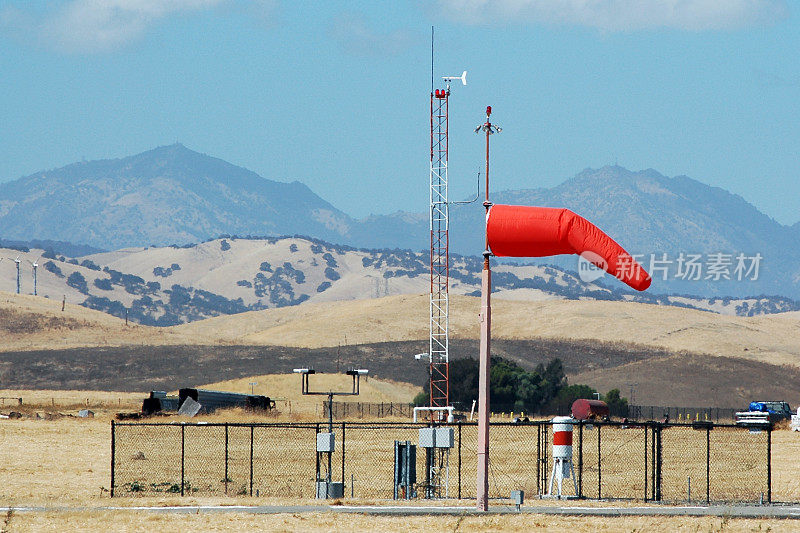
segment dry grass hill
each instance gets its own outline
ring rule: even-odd
[[[267,345],[314,348],[427,339],[427,295],[399,295],[375,299],[317,303],[222,316],[168,328],[157,328],[131,324],[125,326],[124,320],[68,303],[62,313],[60,301],[0,292],[0,332],[4,333],[0,351],[46,349],[87,346],[164,345]],[[771,364],[800,366],[800,315],[793,313],[748,317],[737,317],[683,308],[624,302],[555,300],[535,302],[502,300],[493,299],[493,338],[520,340],[539,338],[553,339],[596,340],[611,343],[630,343],[662,349],[750,359]],[[477,318],[480,304],[477,297],[453,296],[451,300],[451,337],[455,339],[477,339],[479,334]]]
[[[60,301],[1,293],[0,298],[0,380],[2,388],[37,388],[145,391],[239,379],[238,386],[251,376],[290,372],[294,366],[310,364],[325,373],[351,365],[368,366],[373,376],[420,384],[425,380],[424,365],[415,364],[411,355],[427,350],[427,296],[393,296],[376,299],[306,304],[214,318],[168,328],[125,325],[123,320],[68,303],[62,313]],[[734,317],[689,309],[624,302],[582,301],[552,301],[530,302],[495,299],[493,306],[493,352],[530,367],[554,357],[562,358],[571,383],[585,383],[604,391],[617,386],[626,392],[635,386],[637,403],[738,405],[755,396],[783,398],[793,403],[800,401],[800,318],[793,314],[752,317]],[[479,300],[473,297],[455,296],[451,299],[452,357],[474,357],[477,353]]]
[[[534,302],[493,299],[493,338],[521,340],[534,338],[592,340],[614,343],[630,343],[674,351],[684,351],[750,359],[771,364],[800,366],[800,317],[779,314],[756,317],[736,317],[683,308],[624,302],[554,300]],[[370,300],[312,304],[219,317],[178,326],[172,329],[182,335],[215,338],[220,342],[240,344],[266,344],[314,348],[328,346],[423,339],[427,338],[427,295],[409,296],[402,295]],[[453,296],[451,300],[451,337],[459,339],[477,339],[479,335],[478,316],[480,303],[477,297]]]
[[[27,295],[19,295],[0,291],[0,351],[51,349],[97,346],[184,344],[198,342],[197,336],[187,337],[174,330],[136,325],[132,323],[126,325],[124,320],[105,313],[65,302],[62,312],[62,301]]]
[[[99,310],[139,324],[170,326],[217,316],[238,314],[246,311],[290,307],[303,303],[320,303],[421,294],[428,290],[428,254],[401,250],[359,250],[301,238],[226,238],[180,247],[156,247],[124,249],[77,258],[70,258],[36,249],[25,252],[0,248],[0,291],[15,292],[17,275],[13,258],[20,258],[20,290],[22,294],[34,294],[32,263],[38,263],[38,295]],[[527,302],[588,299],[607,301],[627,301],[710,310],[722,314],[749,316],[797,309],[798,303],[782,297],[710,298],[658,295],[658,279],[653,291],[634,294],[622,291],[619,282],[611,281],[609,287],[580,281],[574,273],[552,267],[514,264],[497,264],[494,269],[494,288],[497,299]],[[475,295],[479,289],[480,264],[477,257],[452,256],[450,293],[454,295]]]

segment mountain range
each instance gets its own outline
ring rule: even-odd
[[[0,237],[1,241],[41,239],[69,242],[101,249],[193,244],[223,235],[254,236],[304,235],[352,247],[426,250],[429,244],[427,213],[400,212],[355,219],[330,204],[298,181],[287,183],[265,179],[248,170],[175,144],[121,159],[81,162],[0,184]],[[738,297],[766,294],[800,299],[800,223],[790,227],[778,223],[738,196],[684,176],[666,177],[651,169],[635,172],[617,166],[585,170],[556,187],[492,192],[495,203],[567,207],[594,222],[633,254],[639,254],[646,268],[656,265],[651,293]],[[450,240],[452,253],[479,256],[483,246],[483,206],[477,203],[451,208]],[[687,279],[683,261],[694,255],[702,265],[697,279]],[[560,257],[539,261],[575,271],[577,264],[575,257]],[[745,262],[742,269],[737,280],[737,256]],[[620,289],[615,280],[608,280],[607,285]]]

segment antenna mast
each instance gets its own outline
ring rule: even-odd
[[[449,405],[449,227],[448,192],[448,103],[450,90],[449,83],[446,89],[431,89],[431,105],[430,198],[430,274],[431,278],[429,306],[430,310],[430,331],[429,346],[430,368],[430,407],[445,407]]]
[[[446,83],[444,89],[434,89],[434,79],[433,64],[434,56],[433,41],[434,35],[432,27],[431,42],[431,55],[432,83],[430,97],[430,130],[431,134],[430,157],[430,186],[429,190],[430,206],[430,298],[429,302],[430,318],[429,356],[430,368],[430,406],[440,408],[449,406],[449,219],[448,193],[448,161],[449,155],[448,128],[450,85],[451,80],[459,80],[466,86],[466,71],[460,76],[451,76],[442,78]],[[431,411],[441,414],[445,411]]]

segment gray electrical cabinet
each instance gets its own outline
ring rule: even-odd
[[[344,482],[337,482],[317,481],[316,486],[316,499],[343,498],[344,494]]]
[[[435,448],[436,437],[435,428],[420,428],[419,431],[419,446],[422,448]]]
[[[413,486],[416,482],[416,446],[407,441],[395,441],[394,446],[394,499],[410,499],[416,496]]]
[[[454,444],[454,432],[452,427],[436,427],[434,428],[423,428],[419,429],[419,446],[422,448],[453,448]]]
[[[435,430],[435,447],[440,448],[453,448],[454,444],[454,431],[452,427],[436,427]]]
[[[322,452],[331,453],[335,451],[335,433],[317,433],[317,452]]]

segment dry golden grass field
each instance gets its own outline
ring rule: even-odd
[[[14,514],[8,521],[7,531],[21,532],[58,531],[113,531],[117,532],[188,531],[258,531],[291,532],[297,531],[334,532],[368,531],[379,532],[438,531],[469,532],[510,532],[515,531],[570,532],[579,533],[596,532],[601,533],[662,531],[667,532],[769,532],[780,533],[797,531],[797,521],[783,520],[678,517],[575,517],[531,514],[518,515],[468,516],[426,516],[394,517],[324,513],[263,515],[229,514],[153,514],[140,511],[90,512],[92,511],[69,513]]]
[[[41,413],[43,418],[0,419],[0,448],[4,454],[0,467],[0,502],[5,506],[77,507],[76,512],[14,513],[7,518],[6,531],[74,530],[79,531],[142,531],[160,527],[181,530],[236,531],[258,528],[274,531],[406,531],[413,527],[444,527],[466,531],[513,531],[535,529],[558,531],[568,528],[577,531],[795,531],[795,523],[778,520],[739,520],[716,518],[668,518],[664,517],[582,518],[530,515],[518,516],[409,518],[322,514],[286,514],[266,516],[242,514],[158,515],[136,510],[110,512],[91,509],[111,505],[129,507],[144,505],[288,505],[316,503],[306,495],[260,498],[242,496],[180,497],[164,495],[110,498],[108,491],[110,480],[110,421],[116,410],[115,400],[132,409],[138,407],[138,395],[113,397],[89,392],[61,393],[66,402],[60,409],[52,409],[47,391],[4,391],[27,398],[23,411],[27,414]],[[773,498],[791,500],[800,500],[800,463],[794,459],[800,455],[800,434],[783,430],[773,433]],[[381,482],[391,481],[390,469],[384,472],[388,448],[367,435],[354,432],[347,437],[350,450],[364,450],[361,460],[348,454],[348,472],[369,472]],[[496,430],[497,442],[491,451],[496,478],[512,478],[502,489],[521,488],[513,481],[516,465],[530,437],[520,434],[511,439]],[[615,447],[620,460],[604,463],[603,480],[605,490],[612,490],[621,483],[629,483],[625,458],[633,445],[618,431],[615,436],[622,438]],[[264,417],[235,411],[200,417],[198,421],[264,421]],[[285,457],[285,464],[309,459],[307,435],[296,435],[302,442],[286,442],[298,457]],[[97,406],[95,418],[45,417],[45,412],[71,414],[84,405],[87,395],[90,405]],[[474,484],[474,447],[464,446],[464,485]],[[752,483],[752,474],[737,468],[713,483]],[[665,459],[678,462],[689,449],[682,446],[665,446]],[[386,495],[377,491],[352,503],[387,504]],[[587,436],[585,491],[591,490],[591,447]],[[265,420],[313,420],[314,415],[284,413]],[[533,487],[525,487],[530,505],[551,505],[547,501],[532,499]],[[604,434],[604,446],[614,444],[614,435]],[[727,459],[735,458],[739,446],[734,442]],[[470,500],[446,502],[450,505],[473,505]],[[682,470],[671,474],[682,480],[686,472]],[[251,380],[268,382],[270,377],[260,376]],[[292,383],[286,383],[286,394],[291,394]],[[231,389],[248,385],[231,383]],[[690,469],[689,475],[701,476]],[[665,479],[665,485],[675,480]]]
[[[0,466],[0,500],[13,505],[54,504],[58,502],[85,502],[105,499],[110,481],[110,421],[116,409],[98,408],[94,418],[85,419],[68,416],[0,420],[0,443],[5,459]],[[736,486],[744,487],[742,497],[757,499],[755,486],[763,484],[765,434],[751,435],[745,431],[712,434],[712,495],[737,496]],[[501,495],[515,488],[524,488],[528,494],[535,494],[535,484],[522,487],[521,483],[535,471],[535,450],[536,428],[499,427],[493,430],[493,491]],[[640,498],[642,490],[642,468],[633,458],[643,457],[641,429],[613,430],[603,428],[603,490],[609,495]],[[670,430],[664,434],[665,498],[679,501],[685,498],[685,477],[693,476],[696,494],[704,497],[705,485],[704,473],[705,432]],[[415,439],[415,429],[400,430],[394,434],[352,430],[348,434],[347,472],[356,474],[356,487],[369,483],[384,492],[391,487],[391,461],[386,459],[395,438]],[[773,432],[773,498],[777,501],[800,501],[800,462],[794,459],[800,455],[800,434],[784,430]],[[168,454],[156,457],[155,450],[175,436],[154,432],[162,441],[131,442],[117,451],[133,474],[148,471],[159,463],[174,466],[177,459]],[[282,464],[307,464],[313,470],[313,430],[280,432]],[[320,420],[312,415],[280,415],[267,417],[235,410],[199,417],[192,421],[219,422],[263,422]],[[584,491],[589,495],[596,491],[596,474],[595,432],[584,431]],[[187,457],[197,461],[194,466],[187,462],[187,470],[204,462],[222,457],[222,443],[213,443],[209,437],[199,449],[187,443]],[[474,478],[475,429],[464,427],[462,476],[467,480]],[[142,450],[153,464],[137,463],[128,457]],[[27,408],[29,414],[54,412],[43,406]],[[297,496],[308,495],[312,485],[297,488]],[[473,491],[471,481],[464,481],[464,493]],[[217,436],[213,431],[197,432],[198,436]],[[156,421],[181,421],[179,417],[167,417]],[[232,436],[231,458],[237,454]],[[450,493],[456,494],[454,473]],[[61,413],[74,414],[70,409],[60,409]],[[261,437],[270,438],[268,428]],[[455,468],[455,452],[451,458]]]
[[[580,531],[787,531],[799,529],[794,522],[775,520],[741,520],[710,518],[579,518],[531,515],[478,517],[408,517],[342,516],[329,513],[264,516],[235,514],[157,515],[135,510],[106,512],[91,509],[107,505],[236,504],[312,504],[305,493],[292,498],[253,498],[240,496],[180,497],[158,495],[110,500],[110,422],[115,412],[138,410],[144,394],[71,390],[0,390],[0,413],[23,411],[23,419],[0,419],[0,501],[3,505],[89,508],[72,512],[14,513],[0,518],[1,531],[79,530],[148,531],[158,527],[179,530],[238,531],[257,528],[279,531],[346,531],[359,530],[404,531],[421,527],[468,531],[569,530]],[[265,344],[307,348],[426,338],[427,296],[397,296],[374,300],[313,304],[212,319],[173,328],[159,329],[125,324],[123,320],[68,304],[62,313],[60,301],[4,293],[0,295],[0,352],[112,346],[258,345]],[[614,302],[563,301],[519,302],[495,300],[493,322],[496,339],[594,339],[624,345],[633,342],[673,352],[685,350],[721,358],[719,372],[730,373],[729,356],[739,361],[766,363],[779,374],[784,365],[800,369],[800,318],[794,315],[741,318],[670,307]],[[255,380],[255,391],[278,399],[279,413],[266,420],[309,421],[321,419],[320,399],[300,396],[298,375],[260,375],[212,383],[206,387],[245,392]],[[800,501],[800,434],[783,430],[773,433],[773,499]],[[758,457],[740,457],[750,439],[764,438],[741,433],[727,451],[714,449],[712,463],[724,473],[713,478],[713,487],[733,493],[761,476]],[[501,494],[518,487],[535,494],[535,487],[520,485],[520,453],[529,447],[530,436],[518,433],[497,440],[492,451],[495,488]],[[373,441],[367,433],[348,434],[348,447],[365,450],[360,462],[348,453],[348,471],[356,474],[356,488],[369,476],[383,488],[391,478],[386,443]],[[689,353],[620,365],[615,371],[599,369],[591,371],[624,381],[626,375],[671,372],[678,366],[691,374],[714,369],[707,359],[692,367]],[[619,460],[604,463],[603,486],[611,490],[629,484],[634,498],[642,488],[631,482],[627,455],[637,454],[636,444],[621,433],[607,435],[602,446],[613,445]],[[362,382],[361,402],[407,402],[419,389],[413,385],[371,378]],[[477,298],[453,297],[451,327],[455,339],[477,339]],[[664,486],[682,487],[685,477],[692,476],[695,494],[704,489],[696,463],[684,460],[684,467],[667,471]],[[665,460],[677,464],[700,447],[698,432],[685,441],[665,447]],[[284,464],[309,460],[307,435],[285,434],[290,452]],[[311,385],[316,389],[348,389],[351,383],[342,376],[317,375]],[[265,420],[251,413],[229,412],[199,418],[208,422]],[[474,446],[464,446],[464,478],[474,477]],[[584,492],[591,491],[592,455],[587,448]],[[385,504],[384,493],[375,490],[359,501]],[[95,418],[76,418],[77,410],[88,407],[95,411]],[[675,489],[664,497],[680,501],[683,491]],[[750,485],[741,495],[750,499],[755,489]],[[684,357],[678,365],[670,364],[669,357]],[[672,396],[687,394],[675,385]],[[686,381],[687,376],[675,375],[673,382]],[[663,380],[652,385],[663,389]],[[22,408],[14,401],[22,396]],[[795,404],[798,398],[784,398]]]

